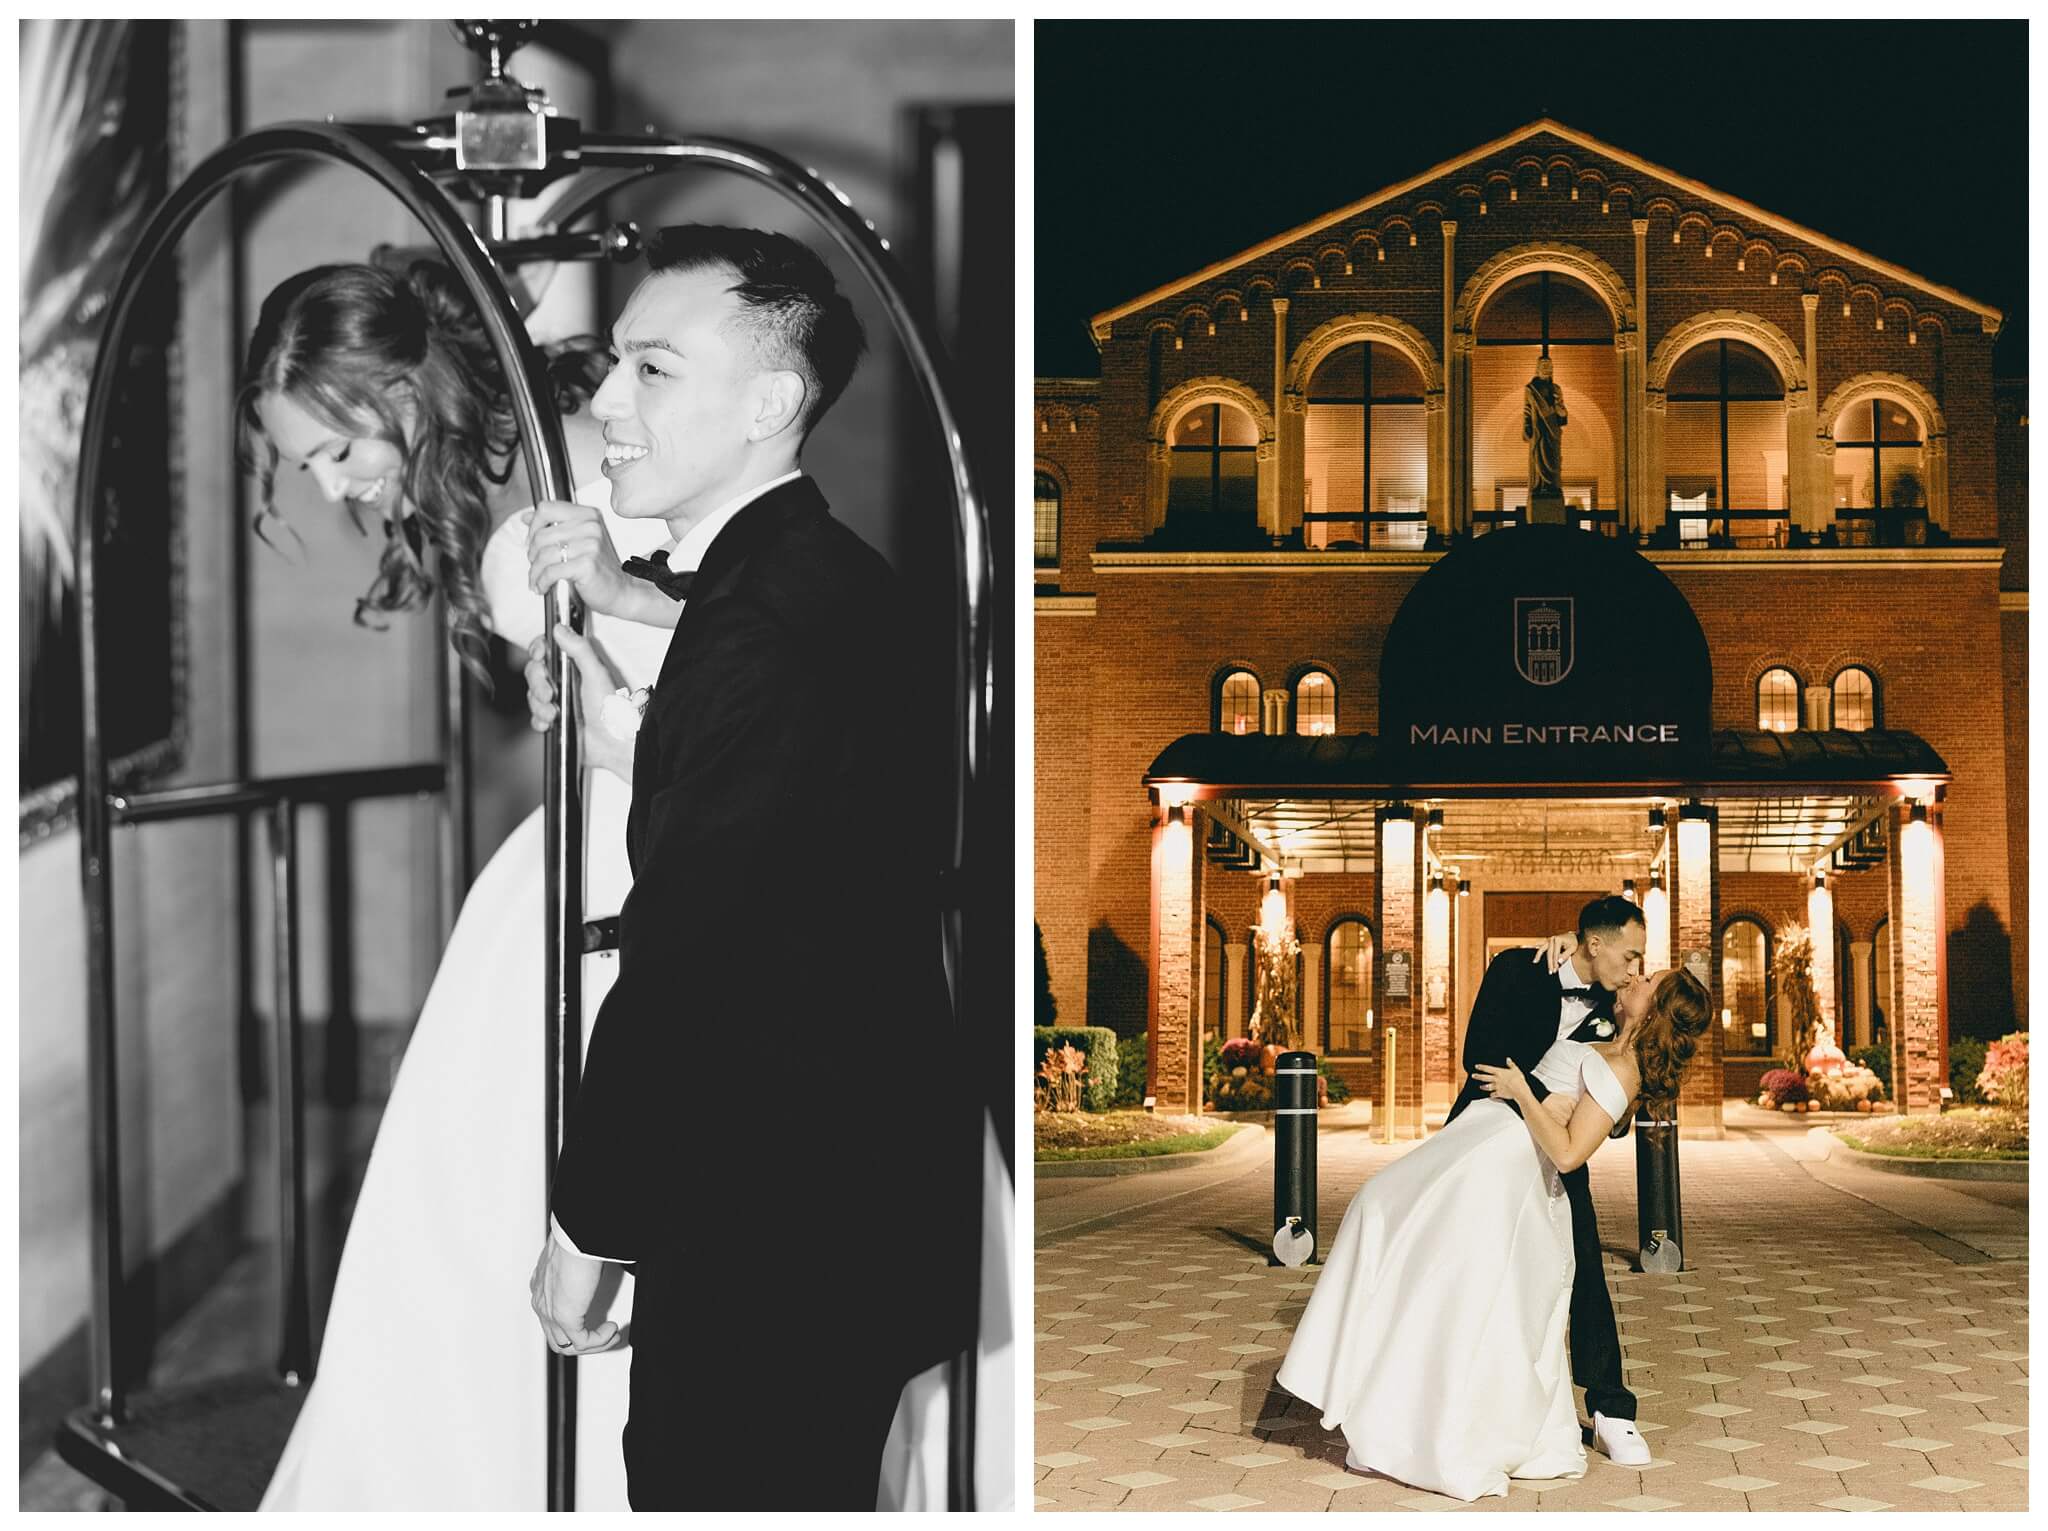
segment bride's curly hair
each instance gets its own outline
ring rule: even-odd
[[[357,624],[381,628],[374,614],[420,608],[440,589],[446,593],[449,640],[467,668],[488,686],[488,621],[480,574],[483,549],[492,531],[488,487],[506,483],[517,458],[518,434],[504,373],[467,292],[444,266],[418,260],[402,273],[367,264],[328,265],[302,272],[276,287],[264,301],[250,343],[235,411],[242,459],[258,481],[257,533],[268,541],[266,523],[273,521],[277,450],[264,431],[256,406],[267,395],[283,395],[340,434],[383,440],[399,453],[404,465],[397,516],[384,521],[385,542],[376,577],[355,608]],[[550,350],[548,370],[555,409],[568,416],[586,403],[606,374],[601,341],[581,336]],[[357,505],[348,503],[350,517],[367,536]]]
[[[1654,1118],[1667,1118],[1675,1105],[1682,1073],[1710,1028],[1711,1000],[1706,987],[1688,970],[1682,967],[1669,971],[1655,988],[1648,1010],[1633,1042],[1641,1078],[1641,1096]]]

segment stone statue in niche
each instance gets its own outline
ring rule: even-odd
[[[1561,523],[1565,520],[1562,496],[1562,431],[1569,420],[1561,392],[1552,379],[1552,365],[1547,353],[1538,360],[1536,374],[1525,388],[1524,435],[1528,448],[1529,521]]]

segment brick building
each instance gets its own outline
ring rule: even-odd
[[[1886,1046],[1903,1110],[1937,1104],[1951,1034],[2000,1035],[2025,1008],[2025,388],[1992,380],[1998,310],[1547,119],[1095,317],[1100,379],[1039,379],[1036,401],[1036,911],[1061,1020],[1152,1034],[1152,1088],[1164,1108],[1197,1099],[1203,1040],[1243,1034],[1257,1001],[1258,928],[1294,937],[1305,1042],[1417,1131],[1425,1108],[1456,1093],[1462,1023],[1490,953],[1569,925],[1585,897],[1626,890],[1646,905],[1653,966],[1689,960],[1708,978],[1722,1022],[1680,1105],[1687,1130],[1718,1133],[1722,1095],[1743,1095],[1792,1042],[1770,959],[1787,926],[1811,927],[1820,1002],[1845,1047]],[[1564,405],[1557,495],[1537,494],[1524,420],[1540,360]]]

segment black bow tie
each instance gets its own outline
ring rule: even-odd
[[[682,601],[688,597],[696,572],[692,570],[671,571],[667,565],[667,551],[657,551],[650,558],[630,557],[623,561],[622,568],[626,574],[652,583],[672,599]]]
[[[1561,992],[1562,996],[1568,998],[1576,997],[1586,1000],[1589,1004],[1595,991],[1590,987],[1562,987]]]

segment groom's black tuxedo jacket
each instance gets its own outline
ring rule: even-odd
[[[1533,1073],[1535,1065],[1557,1040],[1563,994],[1558,975],[1547,969],[1542,948],[1513,948],[1500,953],[1488,967],[1470,1013],[1461,1062],[1469,1077],[1446,1120],[1453,1119],[1475,1100],[1489,1098],[1470,1072],[1479,1064],[1499,1065],[1512,1058],[1527,1077],[1533,1095],[1540,1101],[1551,1092]],[[1596,986],[1589,995],[1590,1007],[1572,1036],[1580,1040],[1597,1041],[1597,1022],[1613,1023],[1613,994]]]
[[[934,644],[915,642],[909,601],[884,560],[830,514],[816,484],[802,477],[743,507],[707,548],[637,736],[627,843],[636,881],[620,915],[619,977],[598,1015],[552,1190],[552,1210],[581,1250],[621,1261],[661,1263],[660,1290],[724,1333],[784,1339],[799,1331],[876,1334],[886,1345],[873,1364],[913,1374],[966,1344],[976,1297],[982,1140],[976,1080],[959,1073],[971,1051],[954,1032],[944,985],[936,894],[946,691],[924,683]],[[636,1311],[651,1291],[644,1264]]]

